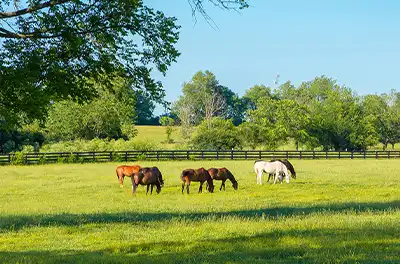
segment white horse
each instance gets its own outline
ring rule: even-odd
[[[279,178],[281,185],[283,180],[283,176],[285,176],[286,178],[286,182],[289,183],[289,174],[286,166],[281,162],[280,161],[268,162],[261,160],[259,160],[254,162],[254,170],[256,174],[257,184],[262,184],[262,175],[264,171],[268,174],[275,174],[274,181],[274,185],[279,176]],[[283,175],[282,177],[281,175],[282,173]]]

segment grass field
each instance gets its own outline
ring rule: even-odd
[[[134,139],[141,140],[149,140],[154,142],[159,145],[160,149],[179,149],[184,146],[184,141],[181,136],[180,131],[180,127],[175,127],[173,132],[171,136],[175,143],[168,144],[163,142],[167,139],[166,138],[165,127],[159,126],[135,126],[138,130],[138,135]],[[290,142],[277,148],[277,150],[295,150],[295,146],[294,142]],[[370,150],[382,150],[382,143],[377,145],[368,149]],[[400,150],[400,143],[395,145],[394,150]],[[387,150],[392,150],[391,144]],[[261,147],[256,149],[265,149]]]
[[[146,196],[144,186],[139,187],[136,197],[132,197],[129,178],[124,188],[120,188],[115,173],[117,163],[48,165],[31,167],[9,166],[0,167],[0,262],[5,263],[335,263],[400,263],[400,160],[292,160],[299,176],[288,184],[265,184],[257,187],[252,169],[253,161],[199,161],[140,163],[144,165],[157,165],[163,173],[165,186],[159,195]],[[239,181],[239,190],[234,191],[229,182],[225,192],[218,192],[220,183],[216,181],[216,192],[197,194],[199,183],[192,183],[190,195],[181,195],[179,175],[184,168],[199,167],[227,166]]]

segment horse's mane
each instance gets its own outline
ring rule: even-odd
[[[237,181],[231,172],[227,169],[226,169],[228,177],[232,182],[237,182]]]
[[[291,174],[294,179],[296,179],[296,173],[294,168],[292,164],[286,159],[281,160],[279,159],[273,159],[269,162],[279,161],[283,163],[291,173]]]
[[[263,160],[258,160],[254,161],[254,164],[258,162],[265,161]]]

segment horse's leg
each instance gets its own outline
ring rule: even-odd
[[[147,196],[149,189],[149,185],[147,185],[146,194]]]
[[[222,189],[223,187],[225,192],[225,181],[227,180],[222,180],[222,183],[220,187],[220,192]]]
[[[151,184],[151,195],[153,190],[154,184]],[[156,184],[160,184],[158,181]]]
[[[189,193],[189,191],[190,181],[186,183],[187,187],[186,185],[187,193],[188,195]]]
[[[261,169],[258,173],[258,184],[262,185],[262,175],[263,171]]]
[[[120,175],[122,176],[119,176],[119,179],[120,187],[123,188],[124,175]]]
[[[136,185],[134,181],[134,177],[132,175],[131,179],[132,183],[132,192],[134,196],[136,194],[136,190],[138,185]]]
[[[200,185],[198,193],[201,193],[202,191],[202,186],[204,182],[200,182]]]
[[[277,179],[279,175],[278,172],[275,172],[275,175],[273,184],[275,184]]]
[[[182,195],[184,192],[185,182],[183,182],[182,185]]]

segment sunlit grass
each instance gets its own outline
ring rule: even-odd
[[[174,162],[141,162],[144,166],[157,165],[163,173],[165,186],[159,195],[145,196],[145,187],[140,187],[135,198],[131,195],[130,182],[127,178],[124,188],[120,188],[115,175],[117,163],[99,164],[50,165],[23,167],[14,166],[0,167],[0,262],[11,263],[61,263],[146,263],[150,262],[171,263],[247,263],[251,262],[332,263],[354,262],[387,263],[400,261],[400,187],[400,160],[324,160],[316,161],[292,160],[299,177],[288,184],[265,184],[257,187],[252,166],[254,161],[196,161]],[[182,195],[179,174],[184,168],[227,166],[239,181],[239,190],[235,192],[228,181],[226,192],[218,192],[220,182],[216,181],[216,192],[197,194],[199,183],[192,183],[190,195]]]

